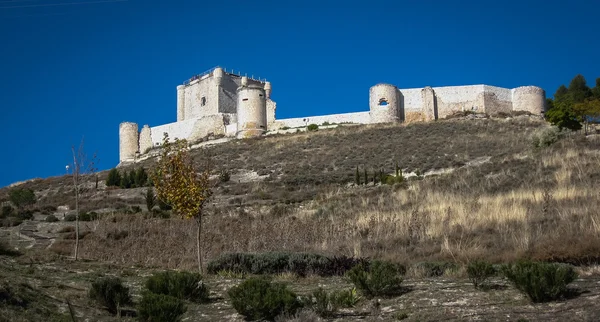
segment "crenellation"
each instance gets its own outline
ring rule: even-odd
[[[120,123],[119,140],[120,162],[135,161],[138,154],[144,154],[152,147],[160,146],[165,132],[173,139],[177,138],[194,141],[209,137],[232,137],[243,138],[260,136],[267,132],[287,128],[305,127],[311,124],[319,125],[348,123],[363,124],[431,121],[444,118],[454,113],[467,111],[486,114],[508,113],[512,111],[525,111],[535,115],[542,115],[545,107],[545,90],[534,86],[524,86],[511,89],[482,85],[432,87],[401,89],[391,84],[376,84],[369,89],[369,111],[284,119],[276,119],[276,102],[272,100],[272,84],[264,79],[256,79],[232,71],[228,72],[220,67],[216,67],[197,75],[177,87],[177,97],[176,122],[150,127],[146,124],[138,134],[138,124],[129,122]]]

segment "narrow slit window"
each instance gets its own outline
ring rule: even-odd
[[[244,98],[243,101],[248,101],[248,98]]]
[[[206,97],[202,97],[201,100],[201,106],[205,106],[206,104]]]

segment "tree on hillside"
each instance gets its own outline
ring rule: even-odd
[[[72,172],[75,195],[76,228],[75,237],[76,242],[75,245],[75,252],[74,257],[76,261],[78,259],[79,241],[79,202],[83,189],[82,189],[86,178],[94,174],[96,170],[95,166],[97,161],[97,155],[94,153],[91,159],[88,158],[84,150],[84,140],[82,139],[78,148],[76,149],[74,145],[71,148],[73,159],[73,163],[70,167]]]
[[[592,94],[595,99],[600,99],[600,78],[598,78],[597,77],[595,86],[592,90]]]
[[[175,142],[170,142],[166,132],[163,141],[162,148],[156,168],[151,173],[151,177],[154,183],[156,190],[157,198],[162,201],[171,205],[176,212],[187,219],[194,219],[197,224],[197,250],[198,270],[203,273],[202,249],[201,244],[202,221],[204,213],[204,209],[207,202],[212,195],[212,190],[209,179],[210,173],[210,161],[208,161],[201,167],[200,172],[197,172],[186,140],[175,139]]]
[[[587,122],[589,119],[585,113],[591,109],[582,105],[577,105],[585,102],[591,98],[593,94],[592,90],[588,87],[585,78],[581,75],[576,75],[571,81],[568,88],[562,85],[558,88],[554,95],[554,99],[547,102],[549,110],[545,113],[546,120],[562,129],[579,130],[582,128],[582,123]],[[586,132],[587,134],[587,125]]]
[[[36,197],[34,191],[30,189],[25,189],[18,188],[10,190],[9,195],[9,200],[15,207],[20,208],[24,206],[30,205],[36,203]]]
[[[109,171],[106,181],[106,186],[120,186],[121,176],[119,172],[118,169],[114,168]]]
[[[600,118],[600,99],[589,99],[583,102],[574,104],[573,107],[574,114],[575,114],[581,123],[583,123],[584,130],[585,136],[588,133],[589,123]]]

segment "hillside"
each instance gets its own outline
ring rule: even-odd
[[[600,140],[578,134],[562,135],[547,146],[534,147],[532,137],[553,137],[551,129],[540,119],[523,115],[506,118],[457,119],[402,125],[343,126],[311,132],[284,134],[245,140],[235,140],[193,151],[198,163],[209,157],[213,165],[215,193],[205,218],[204,257],[212,261],[224,253],[283,251],[384,259],[408,266],[407,281],[414,291],[402,296],[407,303],[386,298],[387,311],[366,314],[371,319],[379,315],[388,321],[400,310],[407,311],[408,320],[468,320],[475,319],[516,321],[520,317],[532,320],[573,319],[569,311],[578,312],[579,321],[590,320],[599,313],[593,301],[600,293],[596,268],[600,259],[600,198],[597,192],[600,175]],[[3,278],[38,287],[44,273],[56,269],[47,292],[61,294],[61,285],[72,285],[71,293],[82,295],[86,286],[95,276],[106,274],[125,276],[130,285],[140,285],[139,278],[159,269],[195,269],[195,226],[174,216],[169,219],[159,218],[164,212],[147,213],[144,197],[147,188],[118,189],[105,187],[106,171],[98,174],[97,189],[95,177],[90,177],[82,203],[82,211],[99,213],[99,219],[82,223],[81,256],[86,262],[72,263],[67,258],[73,253],[73,223],[62,220],[67,211],[60,206],[74,207],[71,177],[59,177],[34,180],[17,186],[35,191],[37,203],[30,207],[35,216],[17,226],[2,228],[1,241],[24,252],[18,259],[3,258],[0,269]],[[499,279],[501,290],[480,296],[469,291],[464,268],[473,259],[482,259],[499,264],[526,258],[576,265],[582,278],[577,281],[579,298],[548,305],[532,305]],[[207,317],[194,317],[189,321],[234,320],[239,318],[223,298],[222,290],[232,283],[212,276],[209,283],[220,290],[217,302],[209,308],[195,307],[191,310],[209,310]],[[288,280],[299,293],[319,283],[338,288],[348,281],[293,278]],[[446,263],[453,268],[435,278],[423,273],[424,263]],[[381,184],[379,171],[393,176],[397,164],[406,180],[396,184]],[[81,315],[110,320],[83,300],[76,300]],[[153,159],[119,169],[152,168]],[[362,182],[366,171],[370,184],[355,185],[357,169]],[[50,224],[43,220],[52,212],[61,220]],[[434,303],[449,303],[442,316]],[[355,313],[339,316],[339,320],[359,319]],[[0,200],[7,200],[10,188],[2,188]],[[218,172],[230,173],[229,181],[219,180]],[[465,300],[457,300],[447,289],[455,289]],[[369,303],[365,302],[356,311],[367,312]],[[21,273],[30,261],[33,273]],[[65,303],[53,303],[64,311]],[[432,299],[427,304],[420,296]]]

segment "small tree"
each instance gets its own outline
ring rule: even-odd
[[[84,142],[83,138],[77,150],[74,145],[71,147],[73,159],[73,163],[71,167],[72,171],[73,181],[75,193],[75,220],[76,218],[75,250],[74,259],[78,260],[79,240],[79,202],[82,191],[82,185],[87,176],[93,175],[96,170],[95,165],[97,161],[97,157],[95,153],[89,161],[84,150]]]
[[[361,181],[360,180],[360,175],[359,171],[358,166],[356,166],[355,179],[355,183],[357,186],[360,185]]]
[[[156,198],[153,189],[154,188],[148,187],[146,192],[145,195],[145,199],[148,211],[152,211],[152,210],[156,204]]]
[[[157,197],[172,206],[174,210],[185,218],[195,220],[197,224],[197,256],[199,272],[203,272],[202,252],[201,241],[202,221],[204,206],[212,194],[209,178],[210,172],[210,167],[208,161],[205,165],[200,173],[196,171],[186,140],[175,139],[175,142],[170,142],[167,132],[163,139],[162,149],[157,166],[151,176],[157,192]]]
[[[34,204],[36,201],[36,197],[34,191],[30,189],[22,189],[19,188],[10,190],[9,195],[9,199],[14,206],[18,208],[25,206]]]
[[[109,186],[119,186],[121,181],[121,176],[118,170],[119,169],[114,168],[109,171],[108,176],[106,180],[106,185]]]

